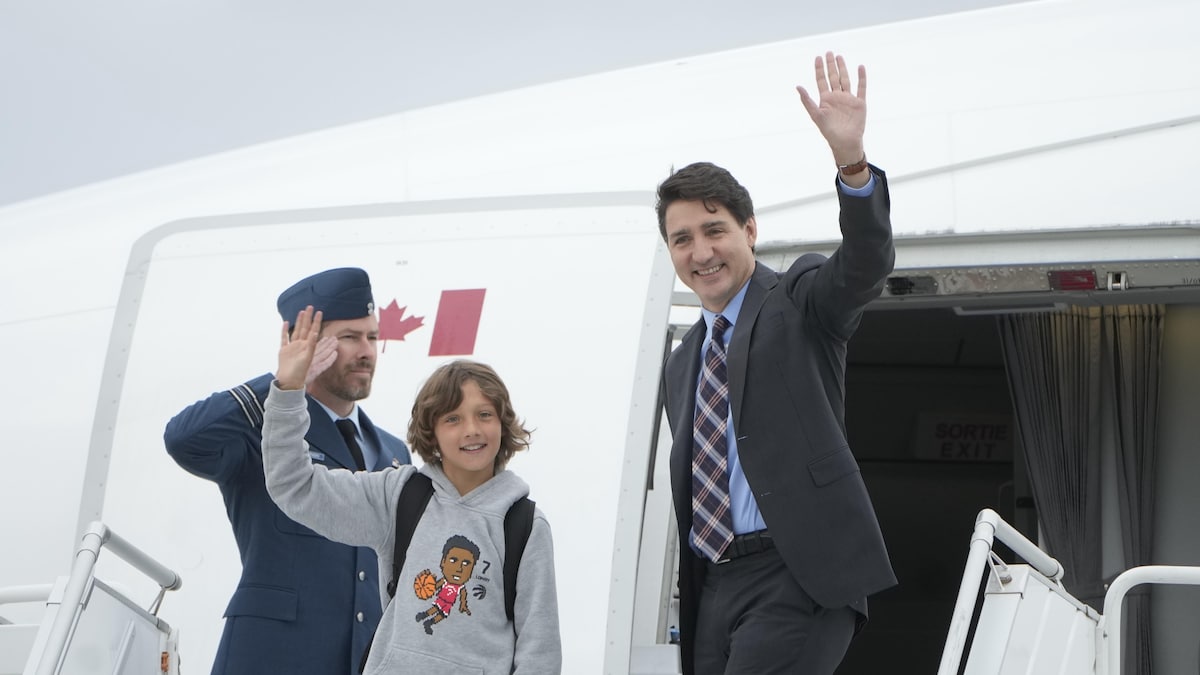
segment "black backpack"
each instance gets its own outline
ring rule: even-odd
[[[427,475],[416,472],[402,489],[397,502],[396,517],[396,528],[391,579],[387,585],[388,598],[393,598],[411,539],[427,505],[434,492],[432,481]],[[526,496],[511,505],[505,516],[504,527],[507,564],[503,566],[503,584],[506,616],[510,622],[514,619],[517,571],[533,525],[535,503]],[[371,644],[369,644],[361,660],[359,673],[364,671]]]

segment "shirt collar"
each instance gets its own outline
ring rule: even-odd
[[[361,425],[359,417],[359,408],[355,405],[350,414],[344,417],[345,419],[351,419],[354,423],[359,436],[361,436]],[[335,422],[344,418],[340,416],[322,402],[313,398],[329,416],[331,421]]]
[[[726,329],[725,340],[727,344],[732,334],[732,329],[736,324],[749,284],[748,280],[729,302],[725,308],[720,312],[713,312],[706,309],[702,308],[702,313],[704,321],[706,325],[706,340],[711,338],[713,324],[717,315],[723,315],[730,324],[730,329]]]

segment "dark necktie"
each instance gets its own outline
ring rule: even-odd
[[[363,454],[360,446],[357,440],[357,430],[353,421],[349,419],[339,419],[335,423],[342,435],[355,461],[358,470],[365,470],[365,463]]]
[[[729,389],[726,368],[726,354],[723,337],[730,324],[725,317],[718,315],[714,320],[710,344],[705,357],[696,403],[694,422],[692,505],[694,542],[701,555],[713,561],[718,561],[733,538],[729,491],[728,463],[726,430],[729,411]]]

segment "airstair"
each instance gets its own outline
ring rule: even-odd
[[[41,622],[25,624],[10,622],[0,613],[0,675],[132,675],[179,675],[177,631],[156,616],[166,591],[181,587],[180,577],[120,537],[101,522],[92,522],[77,547],[69,574],[52,584],[0,588],[0,612],[7,605],[19,603],[44,603],[45,609]],[[140,608],[125,594],[95,576],[95,567],[101,548],[105,548],[157,583],[160,591],[149,609]]]
[[[1069,594],[1062,585],[1063,567],[988,508],[978,514],[968,557],[940,666],[937,675],[1013,675],[1017,674],[1100,675],[1121,675],[1122,611],[1125,597],[1132,588],[1144,584],[1200,585],[1200,567],[1174,566],[1147,566],[1132,568],[1122,573],[1108,586],[1101,614]],[[987,582],[965,669],[961,669],[963,655],[986,568]],[[1028,564],[1005,564],[992,550],[993,541],[1000,540]]]

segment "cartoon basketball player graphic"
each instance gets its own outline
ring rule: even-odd
[[[427,569],[418,574],[414,582],[414,591],[419,599],[426,600],[433,599],[433,604],[429,609],[416,615],[416,622],[422,622],[426,633],[432,636],[433,632],[432,626],[446,619],[458,599],[460,612],[471,615],[467,600],[467,594],[462,592],[464,586],[471,577],[480,554],[479,547],[462,535],[454,535],[447,540],[444,546],[440,565],[442,577],[434,581],[434,574]]]

